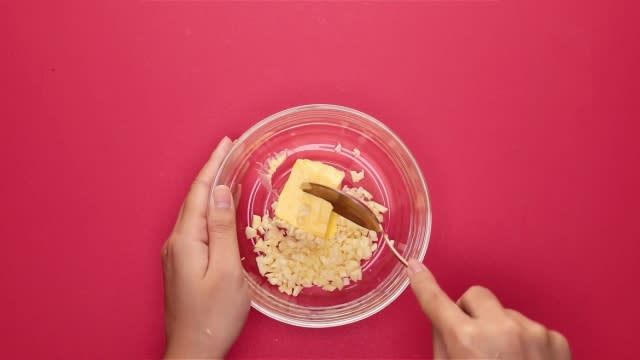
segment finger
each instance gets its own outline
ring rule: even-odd
[[[412,289],[423,311],[431,320],[434,327],[441,331],[443,331],[461,322],[468,321],[468,317],[451,300],[444,291],[440,288],[431,272],[421,263],[414,259],[409,261],[408,272]]]
[[[556,360],[571,360],[571,354],[570,347],[568,341],[565,336],[558,332],[553,330],[549,331],[549,342],[552,353],[551,359]]]
[[[501,304],[497,298],[489,289],[479,286],[472,286],[465,292],[457,302],[458,306],[466,313],[473,318],[499,318],[505,316],[504,310]]]
[[[439,360],[443,360],[448,358],[448,355],[446,351],[446,347],[441,333],[437,328],[432,326],[433,348],[433,358]]]
[[[550,357],[548,353],[549,335],[548,330],[541,324],[532,320],[515,310],[511,309],[505,309],[505,312],[509,318],[516,322],[520,326],[522,333],[522,337],[526,340],[522,342],[524,346],[529,358],[533,360],[540,359],[549,359]]]
[[[213,192],[213,198],[209,206],[208,219],[207,217],[209,241],[209,261],[208,274],[213,268],[227,270],[237,270],[241,267],[237,240],[236,221],[236,217],[233,197],[230,190],[227,186],[221,185],[215,188]]]
[[[229,151],[232,144],[231,140],[225,136],[221,141],[207,162],[196,177],[184,202],[182,213],[180,220],[181,226],[188,228],[196,226],[195,222],[205,218],[211,189],[211,185],[221,163]]]

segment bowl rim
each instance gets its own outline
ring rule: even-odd
[[[417,258],[418,261],[423,262],[430,242],[432,222],[432,210],[428,187],[421,169],[412,153],[406,145],[387,125],[370,115],[355,109],[340,105],[316,103],[291,107],[268,116],[256,123],[243,133],[233,144],[229,152],[222,162],[212,184],[211,192],[218,183],[220,175],[231,157],[240,147],[248,137],[266,125],[284,116],[295,113],[313,110],[330,110],[346,112],[359,117],[369,122],[383,130],[397,142],[408,156],[412,165],[416,168],[420,183],[424,190],[425,199],[428,210],[426,216],[426,224],[424,244]],[[321,322],[309,320],[292,319],[275,312],[273,312],[257,303],[254,299],[251,299],[251,307],[270,318],[290,325],[307,328],[324,328],[341,326],[357,322],[367,318],[383,310],[392,303],[405,291],[409,284],[408,276],[394,293],[377,306],[357,315],[338,320],[325,320]]]

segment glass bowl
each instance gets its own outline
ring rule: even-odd
[[[393,255],[383,241],[379,240],[379,246],[370,259],[362,263],[363,279],[334,292],[328,292],[315,287],[304,289],[296,298],[282,293],[259,274],[253,250],[253,242],[245,237],[244,230],[251,220],[253,214],[273,213],[270,207],[285,183],[295,160],[301,158],[322,161],[346,172],[344,184],[352,186],[349,170],[364,170],[366,178],[357,184],[372,193],[375,200],[388,208],[383,221],[383,229],[395,243],[397,250],[406,258],[424,259],[428,247],[431,225],[431,211],[427,186],[417,163],[403,142],[384,124],[367,114],[342,106],[317,104],[291,108],[272,115],[254,125],[236,141],[220,168],[213,185],[227,184],[236,196],[239,251],[249,285],[253,308],[276,320],[296,326],[317,328],[344,325],[364,319],[382,310],[397,298],[409,286],[404,267]],[[265,167],[269,159],[286,150],[289,155],[270,178],[265,179]],[[342,151],[335,151],[338,144],[342,147]]]

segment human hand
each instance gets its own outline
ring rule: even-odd
[[[432,321],[434,359],[484,359],[569,360],[571,356],[567,340],[558,332],[546,329],[543,325],[529,319],[517,311],[504,308],[494,294],[486,288],[475,286],[468,289],[456,303],[452,302],[445,292],[440,288],[432,274],[425,266],[415,260],[410,260],[408,271],[412,288],[423,311]]]
[[[241,331],[249,309],[249,295],[239,256],[235,220],[235,207],[231,191],[225,186],[215,187],[212,198],[209,202],[211,185],[221,163],[233,144],[226,136],[219,144],[194,181],[180,211],[174,229],[162,248],[165,298],[165,320],[167,343],[165,358],[223,358]]]

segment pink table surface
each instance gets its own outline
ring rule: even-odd
[[[480,283],[494,290],[506,306],[515,308],[568,336],[576,359],[630,359],[637,355],[638,283],[640,257],[639,226],[639,32],[635,2],[535,1],[311,2],[307,3],[150,1],[129,3],[80,1],[3,1],[0,5],[0,153],[3,169],[0,190],[1,287],[0,352],[5,359],[39,358],[88,359],[159,358],[164,351],[160,247],[173,225],[179,204],[197,170],[223,135],[237,136],[259,119],[290,106],[311,103],[334,103],[357,108],[386,122],[412,148],[431,189],[434,225],[426,262],[453,299],[471,285]],[[333,329],[300,329],[275,322],[253,310],[230,358],[299,357],[423,358],[431,356],[430,328],[409,290],[384,311],[360,323]]]

